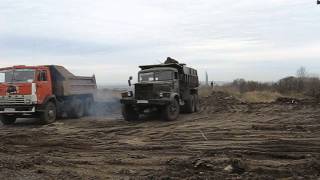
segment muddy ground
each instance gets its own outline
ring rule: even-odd
[[[0,126],[0,179],[163,179],[320,179],[320,106],[316,103],[283,99],[273,103],[262,103],[256,104],[241,102],[223,93],[217,92],[208,97],[202,98],[202,108],[200,112],[190,115],[181,115],[178,121],[166,122],[154,118],[133,122],[123,121],[117,109],[105,116],[89,117],[78,119],[64,119],[50,125],[41,126],[31,120],[20,120],[15,126]]]

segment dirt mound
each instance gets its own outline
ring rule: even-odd
[[[244,102],[231,95],[226,92],[220,91],[213,91],[209,96],[203,97],[202,97],[200,101],[201,107],[203,107],[203,110],[209,113],[222,112],[234,112],[239,110],[242,111],[242,109],[234,106],[241,105],[243,105],[248,104]]]
[[[247,166],[243,160],[225,157],[220,158],[214,157],[191,157],[186,159],[172,159],[167,162],[167,168],[159,175],[162,179],[166,179],[165,177],[161,177],[161,174],[165,174],[172,179],[226,179],[227,177],[231,178],[239,176],[243,174],[247,170]]]
[[[217,106],[229,104],[238,104],[243,103],[240,100],[229,94],[225,92],[219,91],[213,91],[210,95],[201,99],[201,104],[204,106]]]
[[[307,98],[301,99],[289,97],[280,97],[276,99],[275,103],[282,104],[300,105],[305,104],[313,104],[315,105],[320,103],[315,99],[313,98]]]

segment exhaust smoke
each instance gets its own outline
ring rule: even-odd
[[[101,89],[98,89],[95,102],[93,109],[93,116],[97,116],[101,117],[101,116],[105,117],[120,118],[121,116],[121,103],[120,105],[121,92],[123,92],[123,91],[115,89],[110,89],[105,88]]]

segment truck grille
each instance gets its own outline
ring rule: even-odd
[[[6,105],[10,104],[8,105],[17,104],[25,104],[25,97],[21,95],[14,95],[10,96],[0,96],[0,105]]]
[[[135,87],[135,98],[139,100],[146,100],[151,99],[155,97],[154,95],[153,84],[136,84]]]

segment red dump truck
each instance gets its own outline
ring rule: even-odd
[[[50,65],[46,66],[16,66],[4,68],[0,68],[0,118],[3,124],[7,125],[15,123],[16,118],[27,117],[39,117],[42,124],[46,124],[54,122],[57,117],[68,116],[68,117],[77,118],[91,113],[97,86],[95,76],[89,77],[76,76],[71,73],[64,67],[55,65]]]

